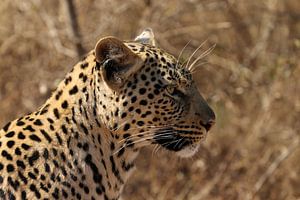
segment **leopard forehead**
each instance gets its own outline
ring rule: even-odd
[[[175,85],[179,87],[187,88],[191,86],[192,82],[192,76],[189,70],[177,59],[172,55],[161,49],[151,45],[133,42],[126,42],[125,45],[144,60],[144,69],[148,72],[153,68],[157,69],[166,80],[168,84]]]

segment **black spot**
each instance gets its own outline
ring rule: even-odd
[[[115,149],[115,144],[112,142],[111,141],[110,148],[112,151]]]
[[[31,125],[29,125],[24,128],[23,129],[23,130],[27,130],[31,132],[35,132],[35,128],[34,130]]]
[[[124,182],[121,177],[119,171],[116,167],[116,166],[113,156],[110,156],[110,160],[112,169],[112,171],[115,176],[119,181],[122,185]]]
[[[0,198],[5,199],[5,194],[4,190],[0,188]]]
[[[68,102],[65,100],[61,105],[62,108],[65,109],[68,107]]]
[[[31,172],[28,172],[28,177],[35,180],[38,178]]]
[[[86,69],[84,68],[88,67],[89,63],[88,62],[84,62],[86,63],[81,64],[81,69]]]
[[[86,186],[84,186],[84,192],[87,194],[89,194],[89,188]]]
[[[163,87],[159,84],[155,84],[154,87],[159,90],[160,89]]]
[[[144,124],[144,122],[142,121],[138,121],[137,124],[139,126],[143,126]]]
[[[72,180],[75,181],[79,180],[78,179],[77,176],[71,173],[70,175]]]
[[[100,183],[102,179],[102,175],[99,173],[98,168],[94,162],[92,160],[92,156],[89,154],[88,154],[85,159],[85,161],[87,164],[91,169],[93,174],[93,178],[94,182],[99,184]]]
[[[14,146],[15,142],[16,141],[8,141],[7,143],[7,147],[10,148],[12,148]]]
[[[121,118],[125,118],[127,115],[127,113],[125,111],[123,114],[122,112]]]
[[[142,74],[141,77],[142,80],[146,80],[147,79],[146,75]]]
[[[43,153],[43,156],[46,161],[49,157],[49,153],[48,149],[45,149]]]
[[[21,196],[22,200],[26,200],[27,197],[26,192],[27,191],[22,191]]]
[[[32,155],[28,158],[28,161],[31,166],[33,166],[34,162],[39,159],[39,155],[40,156],[38,151],[34,151]]]
[[[13,165],[12,164],[8,164],[6,167],[8,173],[13,172],[15,169]]]
[[[32,147],[24,143],[20,146],[25,150],[31,149],[29,148]]]
[[[127,86],[128,88],[132,86],[132,82],[130,80],[127,84]]]
[[[84,143],[82,147],[84,151],[88,151],[89,150],[89,146],[88,143]]]
[[[53,123],[54,123],[53,119],[49,118],[47,118],[47,121],[52,124]]]
[[[18,180],[14,181],[11,177],[7,177],[9,178],[7,179],[9,184],[15,189],[13,190],[17,190],[20,184]],[[13,198],[10,197],[9,199],[12,200],[10,199],[15,199],[15,197]]]
[[[101,188],[97,187],[96,189],[96,193],[100,195],[102,194],[102,192]]]
[[[62,139],[58,133],[56,132],[55,134],[58,141],[61,146],[63,142]]]
[[[123,101],[123,105],[125,108],[128,104],[128,102],[126,100],[124,103]]]
[[[150,63],[154,62],[154,58],[152,57],[150,57],[149,60],[149,62],[152,62]],[[149,69],[148,71],[151,69],[149,68],[148,68],[145,70]]]
[[[70,96],[71,95],[73,95],[77,93],[78,91],[78,89],[76,85],[69,91]]]
[[[64,82],[65,82],[65,85],[68,85],[72,80],[72,76],[71,78],[70,76],[66,78]]]
[[[61,127],[64,134],[67,134],[68,132],[68,131],[65,125],[62,125]]]
[[[154,97],[155,96],[151,93],[149,93],[148,96],[149,99],[153,99]]]
[[[81,198],[81,197],[80,193],[77,193],[76,196],[77,199],[80,200]]]
[[[155,95],[157,95],[161,92],[157,89],[155,89],[154,92]]]
[[[63,188],[62,190],[62,194],[66,200],[68,198],[68,194]]]
[[[40,121],[42,120],[37,119],[34,123],[34,125],[40,126],[44,124]]]
[[[50,167],[48,163],[44,163],[44,167],[46,172],[49,173],[50,171]]]
[[[63,92],[62,91],[61,89],[60,92],[59,90],[55,96],[55,99],[58,100],[59,100],[59,99]]]
[[[77,145],[78,148],[82,148],[82,143],[78,142]]]
[[[45,107],[41,110],[40,115],[42,115],[48,112],[48,107]]]
[[[154,78],[153,76],[151,79],[152,82],[155,82],[156,80],[155,76]]]
[[[53,111],[54,114],[57,119],[61,118],[60,117],[60,116],[59,112],[57,108],[54,108]]]
[[[29,136],[30,139],[37,142],[41,142],[41,140],[37,135],[33,134]]]
[[[43,130],[40,130],[42,134],[48,142],[49,143],[51,143],[52,139],[46,131],[42,129]]]
[[[9,125],[10,127],[11,122],[8,122],[3,128],[3,129],[5,132],[8,131]]]
[[[17,155],[21,155],[22,153],[19,147],[18,146],[15,150],[15,154]]]
[[[17,160],[16,162],[18,167],[22,167],[20,168],[24,169],[26,168],[26,166],[22,160]]]
[[[88,135],[88,130],[82,122],[80,125],[86,135]]]
[[[52,149],[53,155],[56,156],[57,156],[58,152],[57,154],[57,149],[53,148]]]
[[[9,131],[11,132],[8,132],[5,136],[9,138],[13,137],[15,134],[15,132],[13,131]]]
[[[12,160],[13,159],[10,153],[9,153],[5,150],[4,149],[1,153],[1,155],[7,159],[8,160]]]
[[[36,198],[39,198],[37,199],[41,198],[41,194],[40,193],[34,184],[31,184],[30,186],[30,190],[35,193]]]
[[[131,98],[131,103],[132,103],[136,102],[137,98],[138,97],[134,96]]]
[[[19,121],[15,124],[18,126],[23,126],[25,123],[23,121]]]
[[[13,195],[15,194],[12,194],[10,191],[8,194],[8,196],[9,200],[15,200],[17,198]]]
[[[24,136],[23,132],[19,132],[18,135],[18,139],[25,139],[25,134]]]
[[[126,123],[123,129],[125,131],[126,131],[130,128],[130,124]]]
[[[139,91],[140,94],[142,95],[146,93],[146,89],[144,88],[140,88]]]
[[[141,105],[145,105],[143,106],[147,105],[147,101],[145,100],[141,100],[139,104]]]
[[[131,163],[126,164],[124,160],[122,163],[122,169],[123,167],[124,171],[128,171],[134,167],[134,165],[135,164]]]
[[[87,78],[87,76],[85,75],[83,75],[82,80],[84,82],[86,82]]]
[[[118,155],[117,153],[117,157],[121,157],[124,153],[125,152],[125,148],[121,148],[123,149],[119,150]]]
[[[34,173],[39,174],[39,172],[38,168],[34,168]]]

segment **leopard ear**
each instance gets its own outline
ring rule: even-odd
[[[142,59],[137,55],[130,50],[123,42],[118,39],[114,37],[107,37],[98,41],[95,48],[95,54],[96,60],[101,66],[100,71],[102,78],[110,88],[114,90],[118,90],[130,77],[132,75],[140,69],[142,65]]]
[[[151,28],[146,28],[142,33],[135,38],[135,41],[141,43],[145,44],[149,44],[153,46],[155,46],[155,43],[154,34]]]

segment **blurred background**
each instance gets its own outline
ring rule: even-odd
[[[240,199],[244,200],[261,199],[282,199],[293,200],[300,199],[300,38],[300,0],[186,0],[167,0],[163,1],[143,0],[114,1],[110,0],[25,0],[1,0],[0,9],[0,126],[17,117],[36,109],[48,98],[59,82],[83,54],[91,50],[101,37],[111,35],[124,39],[132,39],[146,27],[152,27],[155,33],[158,46],[166,50],[177,57],[186,44],[190,41],[180,59],[187,59],[196,48],[204,42],[203,46],[192,59],[196,59],[216,43],[214,51],[203,58],[194,76],[203,95],[214,109],[217,115],[217,123],[208,136],[197,155],[189,159],[181,159],[166,151],[153,152],[153,148],[145,148],[136,161],[138,169],[125,187],[125,200],[191,200]]]

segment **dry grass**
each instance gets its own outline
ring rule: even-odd
[[[205,59],[210,63],[200,67],[198,72],[194,74],[200,89],[217,113],[217,124],[196,156],[188,160],[180,160],[170,153],[161,151],[152,156],[152,148],[143,150],[143,154],[138,159],[138,170],[125,188],[126,199],[137,200],[163,200],[262,199],[300,199],[300,122],[300,14],[300,4],[298,0],[258,0],[248,1],[224,0],[154,1],[150,0],[140,1],[136,0],[122,1],[95,0],[75,1],[81,35],[81,41],[85,50],[91,49],[98,39],[107,35],[113,35],[124,39],[133,38],[135,34],[145,27],[152,27],[156,33],[157,44],[177,56],[187,42],[191,41],[183,56],[185,58],[206,39],[202,52],[217,43],[215,50]],[[0,7],[0,111],[0,125],[36,108],[42,104],[70,68],[77,60],[77,49],[71,33],[63,4],[57,0],[30,0],[26,1],[10,0],[2,0]]]

